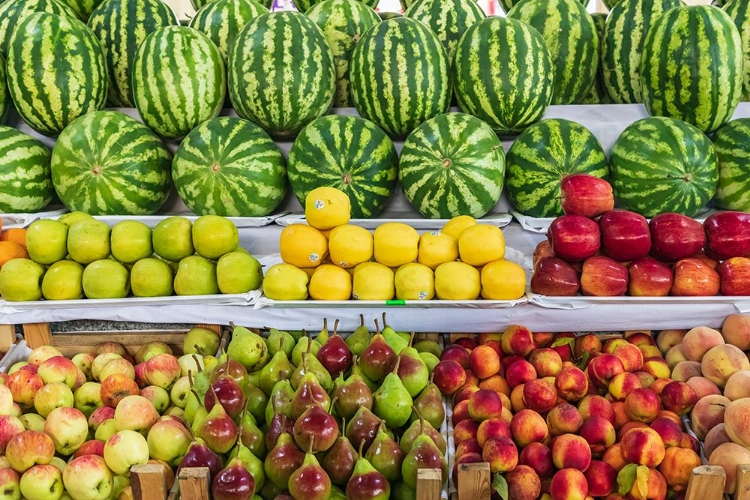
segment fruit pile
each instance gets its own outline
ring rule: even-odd
[[[683,430],[682,417],[692,410],[699,397],[690,384],[670,378],[671,371],[653,337],[647,332],[632,332],[603,341],[596,335],[533,333],[523,326],[511,326],[501,333],[482,334],[475,338],[463,338],[444,350],[440,361],[433,371],[433,380],[444,394],[453,398],[455,464],[489,462],[495,488],[515,500],[534,500],[545,492],[554,500],[574,498],[665,498],[668,492],[685,492],[693,468],[701,464],[698,441]]]
[[[73,212],[56,219],[40,219],[31,223],[25,232],[24,253],[4,262],[0,268],[0,296],[9,301],[63,300],[124,298],[131,294],[136,297],[157,297],[181,295],[239,294],[260,288],[262,281],[262,271],[259,262],[240,247],[237,228],[231,220],[212,215],[199,217],[193,224],[186,217],[168,217],[159,222],[152,231],[146,224],[133,220],[117,222],[113,227],[82,212]]]
[[[292,224],[282,230],[279,244],[282,262],[267,269],[263,284],[264,294],[269,298],[279,300],[303,300],[309,297],[315,300],[431,300],[475,300],[479,297],[492,300],[513,300],[525,295],[526,272],[521,266],[505,259],[505,242],[502,230],[495,226],[479,223],[470,216],[459,216],[447,222],[441,231],[426,232],[421,235],[411,226],[398,222],[382,223],[373,232],[349,223],[351,212],[349,199],[345,193],[333,188],[315,188],[307,197],[305,206],[306,224]]]

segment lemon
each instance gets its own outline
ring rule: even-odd
[[[505,252],[505,243],[504,236],[500,228],[491,225],[483,224],[477,224],[466,229],[462,232],[458,240],[459,253],[460,259],[464,262],[473,266],[482,266],[492,261],[504,258]]]
[[[480,272],[474,267],[463,262],[449,262],[440,265],[435,271],[435,289],[438,299],[443,300],[475,300],[479,297],[481,286]]]
[[[394,286],[394,273],[389,267],[375,262],[366,262],[354,267],[353,278],[352,298],[359,300],[388,300],[393,299],[395,293]]]
[[[275,300],[305,300],[308,295],[308,275],[302,270],[292,265],[283,263],[275,265],[268,269],[263,281],[263,292],[266,297]]]
[[[305,224],[293,224],[285,227],[282,231],[279,241],[281,257],[284,262],[300,268],[311,268],[319,266],[325,258],[328,252],[328,242],[324,235],[315,228]]]
[[[370,261],[373,255],[373,236],[369,231],[361,227],[347,224],[336,227],[332,230],[329,236],[328,241],[329,252],[331,260],[334,264],[342,268],[355,268],[359,263]]]
[[[490,300],[515,300],[520,298],[524,295],[526,287],[526,274],[523,268],[517,264],[503,259],[489,262],[481,269],[481,294],[483,298]]]
[[[395,280],[396,298],[402,300],[431,300],[435,295],[434,271],[429,267],[419,263],[409,263],[399,268],[395,274]]]
[[[476,225],[477,221],[473,217],[466,215],[462,215],[450,219],[443,227],[441,232],[450,236],[458,240],[461,233],[467,228]]]
[[[352,278],[348,271],[332,264],[323,264],[316,269],[310,280],[309,287],[309,293],[311,298],[317,300],[350,300],[352,291]]]
[[[307,196],[305,203],[305,217],[308,224],[313,227],[320,230],[328,230],[338,226],[349,222],[351,215],[351,205],[348,196],[343,192],[335,188],[327,187],[321,187],[313,189]]]
[[[453,237],[440,231],[434,231],[432,232],[426,232],[422,234],[419,241],[418,262],[427,266],[433,270],[443,263],[458,260],[458,241]]]
[[[396,222],[388,222],[377,227],[374,232],[374,257],[376,261],[386,266],[393,268],[397,268],[405,264],[415,261],[418,255],[418,251],[419,235],[416,230],[407,224]]]

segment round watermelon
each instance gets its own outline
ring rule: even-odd
[[[381,20],[387,20],[396,18],[401,17],[403,17],[403,14],[396,12],[385,12],[381,11],[377,13]]]
[[[710,139],[695,127],[680,120],[664,117],[651,117],[634,122],[620,135],[612,149],[610,163],[613,191],[621,207],[650,217],[667,212],[676,212],[692,217],[698,214],[712,198],[716,192],[718,179],[718,159]]]
[[[140,122],[122,113],[113,111],[98,111],[82,116],[70,124],[60,135],[53,149],[51,161],[52,182],[59,198],[71,211],[81,211],[94,215],[138,215],[155,213],[165,202],[171,189],[170,173],[171,165],[171,156],[159,138]]]
[[[297,10],[306,14],[308,14],[308,11],[322,1],[320,0],[292,0],[293,3]],[[355,0],[372,9],[378,6],[379,0]]]
[[[533,125],[526,129],[514,142],[506,156],[507,170],[506,178],[507,194],[515,209],[525,215],[542,218],[562,216],[561,195],[561,181],[563,177],[576,173],[584,173],[602,178],[608,177],[608,164],[604,150],[594,135],[586,128],[578,123],[562,119],[547,119]]]
[[[52,199],[54,194],[50,168],[50,151],[39,141],[10,127],[0,126],[0,155],[3,159],[0,164],[0,213],[35,213],[46,207]]]
[[[715,199],[716,205],[724,209],[750,212],[750,150],[748,146],[750,142],[750,118],[744,118],[731,121],[716,132],[713,137],[713,144],[719,160],[718,183]]]
[[[25,17],[36,12],[45,12],[65,16],[72,18],[77,19],[77,15],[69,5],[61,0],[6,0],[0,7],[0,54],[7,59],[7,48],[11,33]]]
[[[476,117],[461,113],[441,114],[423,123],[410,134],[404,143],[399,163],[399,180],[405,196],[415,209],[426,218],[448,219],[461,215],[469,215],[476,218],[484,216],[496,205],[501,195],[505,172],[505,159],[501,142],[491,127]]]
[[[229,51],[238,32],[251,20],[261,15],[269,12],[267,8],[254,0],[215,0],[205,5],[197,11],[188,25],[206,34],[214,43],[218,47],[224,61],[226,63]]]
[[[286,192],[286,171],[283,157],[279,149],[265,131],[253,123],[240,118],[220,117],[207,121],[198,126],[183,140],[174,157],[172,168],[173,180],[178,193],[188,207],[197,215],[216,215],[236,217],[255,217],[268,215],[273,212],[283,199]]]
[[[83,22],[87,21],[92,13],[104,0],[62,0],[70,6],[74,10],[77,15]]]
[[[289,155],[288,174],[291,187],[296,197],[303,206],[308,193],[317,187],[334,187],[346,193],[350,199],[352,217],[358,219],[375,217],[381,212],[396,186],[398,157],[392,141],[383,130],[368,120],[353,116],[329,115],[315,120],[301,131],[291,148]]]
[[[520,2],[520,0],[499,0],[499,4],[505,14],[509,13],[512,8]],[[579,0],[584,6],[588,5],[588,0]],[[608,1],[616,1],[614,0],[605,0],[605,4]]]
[[[429,27],[437,35],[447,52],[449,61],[453,61],[455,49],[462,35],[470,27],[487,17],[475,0],[416,0],[403,15],[407,17],[420,21]]]
[[[742,101],[746,101],[750,100],[750,2],[743,0],[732,0],[725,4],[724,9],[733,21],[740,34],[742,42],[742,53],[744,54],[743,63],[744,73]]]

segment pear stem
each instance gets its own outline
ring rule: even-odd
[[[364,326],[364,315],[362,314],[359,315],[360,319],[360,326]]]
[[[313,435],[311,435],[308,452],[308,454],[312,454],[313,452],[313,445],[315,436]]]
[[[334,332],[333,335],[337,337],[338,333],[337,331],[340,321],[341,320],[337,318],[335,321],[333,331]]]
[[[193,354],[192,357],[195,362],[199,373],[203,370],[202,369],[200,363],[196,354]]]
[[[342,417],[342,425],[340,429],[339,430],[339,435],[342,436],[343,436],[346,428],[346,418],[344,417]]]
[[[401,356],[397,356],[395,365],[393,369],[392,373],[396,374],[398,373],[398,369],[400,364]]]
[[[338,396],[334,396],[330,403],[329,410],[329,411],[334,408],[334,406],[338,399]]]
[[[359,447],[358,454],[360,458],[364,458],[363,451],[364,442],[365,442],[362,438],[360,441]]]
[[[284,341],[285,340],[283,336],[282,336],[279,341],[279,351],[283,351]]]
[[[380,329],[378,320],[377,317],[374,321],[376,328],[376,334],[379,335],[380,333]]]
[[[328,329],[328,320],[326,316],[323,321],[323,328],[320,332],[325,331]]]
[[[383,312],[382,314],[383,324],[383,325],[384,330],[387,326],[386,319],[386,312]]]
[[[199,403],[200,405],[201,399],[198,394],[196,390],[191,387],[190,392],[195,396]]]
[[[415,337],[415,332],[413,331],[410,336],[410,338],[408,346],[409,347],[411,348],[413,346],[413,342]]]
[[[433,372],[431,373],[430,374],[429,383],[432,384],[433,382],[434,376],[434,372]]]

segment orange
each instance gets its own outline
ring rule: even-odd
[[[8,241],[13,242],[25,248],[26,248],[26,228],[12,228],[3,232],[0,236],[0,241]],[[1,228],[1,221],[0,226]]]
[[[0,268],[7,262],[13,259],[20,258],[28,258],[28,254],[24,248],[16,243],[9,241],[0,241]]]

